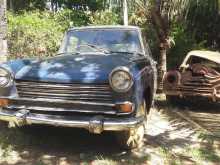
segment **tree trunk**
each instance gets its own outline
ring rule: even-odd
[[[167,51],[170,47],[170,43],[168,43],[168,37],[169,39],[168,33],[169,27],[168,29],[167,21],[164,20],[159,10],[159,7],[153,7],[151,11],[152,17],[152,21],[157,33],[157,35],[159,39],[159,45],[160,53],[158,61],[158,92],[161,93],[162,91],[163,85],[162,83],[163,77],[167,70],[167,60],[166,62]]]
[[[54,0],[49,1],[51,2],[51,9],[54,13]]]
[[[7,3],[7,9],[11,11],[15,11],[14,10],[13,0],[8,0]]]
[[[160,54],[158,62],[158,93],[161,93],[163,88],[163,83],[162,85],[164,74],[166,73],[167,69],[167,49],[166,45],[165,47],[166,43],[160,43]]]
[[[7,57],[7,39],[6,41],[7,35],[7,27],[6,14],[7,0],[0,0],[0,62],[2,62],[6,61]]]

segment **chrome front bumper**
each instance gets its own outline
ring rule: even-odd
[[[29,113],[31,112],[29,111],[24,109],[22,110],[16,111],[1,109],[0,112],[0,120],[9,122],[10,125],[18,126],[36,124],[41,124],[66,127],[80,128],[84,128],[88,130],[92,133],[95,133],[100,134],[101,132],[106,130],[111,131],[116,131],[129,130],[137,127],[142,124],[143,124],[144,120],[144,117],[139,117],[137,118],[133,117],[120,119],[118,118],[108,118],[101,116],[88,117],[84,117],[64,116],[50,115]]]

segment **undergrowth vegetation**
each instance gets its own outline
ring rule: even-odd
[[[9,11],[7,15],[8,19],[8,37],[9,57],[12,58],[37,57],[45,57],[54,55],[57,51],[60,45],[64,32],[68,29],[72,27],[76,27],[86,25],[114,25],[118,24],[122,21],[117,14],[109,11],[98,11],[93,13],[77,10],[72,10],[66,9],[55,13],[48,11],[29,11],[17,14],[10,12]]]
[[[12,58],[41,57],[53,56],[58,50],[64,33],[68,29],[72,27],[88,25],[115,25],[122,24],[122,13],[113,7],[112,9],[86,10],[76,10],[78,9],[71,10],[67,8],[55,12],[48,10],[24,10],[17,12],[13,12],[9,10],[7,15],[8,19],[8,37],[9,57]],[[189,12],[189,16],[187,17],[187,21],[177,20],[172,21],[169,30],[169,35],[173,42],[174,43],[167,55],[168,69],[174,69],[181,63],[183,59],[190,50],[200,49],[214,49],[214,47],[218,47],[218,28],[219,24],[216,17],[215,22],[207,23],[208,18],[213,18],[216,15],[208,17],[204,20],[194,19]],[[130,10],[129,17],[129,24],[141,27],[153,53],[154,60],[158,61],[159,54],[159,41],[155,29],[150,20],[150,16],[146,16],[141,12],[139,10],[135,11]],[[214,32],[210,32],[209,27],[213,27]],[[200,17],[199,10],[196,16]],[[211,40],[213,35],[215,39]],[[191,26],[195,25],[196,29]],[[200,29],[203,25],[205,27]],[[190,8],[189,10],[194,10]]]
[[[74,26],[78,26],[87,25],[89,21],[88,16],[83,12],[65,10],[55,14],[51,12],[42,12],[38,11],[24,12],[19,14],[15,14],[8,11],[8,42],[10,57],[13,58],[29,57],[36,56],[52,56],[58,49],[64,33],[69,27]]]

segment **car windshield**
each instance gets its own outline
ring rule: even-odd
[[[119,29],[81,29],[79,30],[72,30],[66,33],[64,40],[59,51],[59,53],[81,53],[100,52],[104,53],[111,52],[118,52],[139,53],[143,53],[140,42],[138,32],[137,30]]]
[[[192,64],[196,64],[198,63],[207,67],[213,68],[214,69],[218,71],[220,71],[220,69],[219,64],[213,61],[200,57],[195,56],[191,56],[187,62],[187,64],[192,65]]]

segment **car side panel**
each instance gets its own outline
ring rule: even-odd
[[[141,106],[143,102],[146,98],[147,97],[151,98],[153,94],[154,82],[154,78],[153,69],[149,59],[147,57],[145,58],[140,59],[136,61],[135,60],[135,65],[137,69],[138,67],[138,73],[134,75],[135,79],[134,88],[134,98],[136,105],[136,114],[138,114],[139,107]],[[145,96],[147,90],[150,90],[149,96]]]

